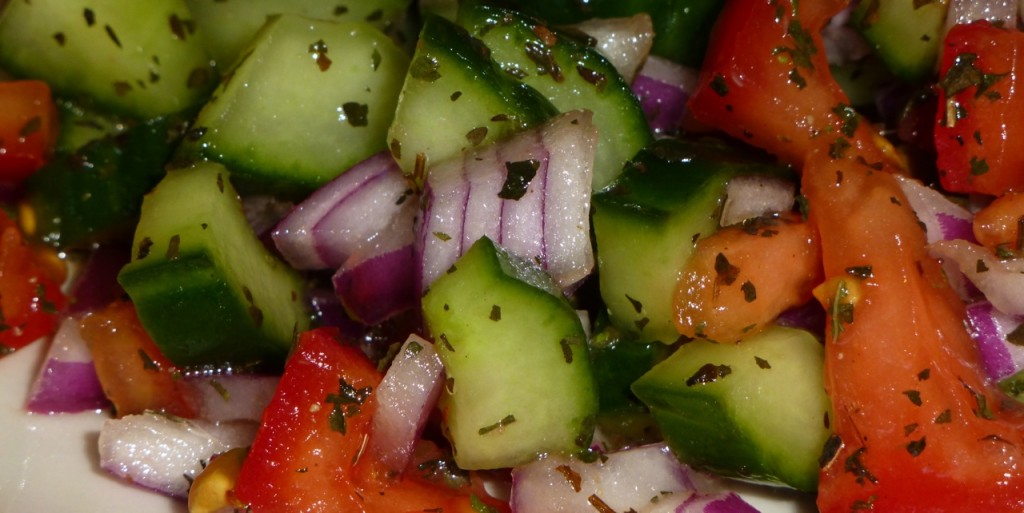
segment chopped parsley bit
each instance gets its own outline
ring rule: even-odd
[[[907,451],[911,456],[916,457],[920,455],[924,450],[926,446],[926,438],[922,437],[921,439],[914,441],[909,442],[906,447]]]
[[[485,435],[493,431],[499,430],[515,422],[516,418],[511,414],[509,414],[497,422],[493,424],[487,426],[481,427],[478,431],[478,435]]]
[[[972,156],[969,162],[970,170],[970,174],[973,176],[979,176],[988,173],[990,169],[985,158],[980,158],[980,159],[976,156]]]
[[[327,57],[327,45],[321,38],[308,46],[308,52],[316,63],[321,72],[327,71],[333,62]]]
[[[852,146],[848,139],[844,137],[838,137],[829,147],[829,156],[835,160],[843,158],[851,147]]]
[[[878,480],[863,464],[861,457],[867,448],[861,447],[855,451],[845,460],[844,467],[845,471],[855,475],[857,484],[863,484],[868,481],[873,484],[877,484]]]
[[[862,280],[871,278],[873,275],[873,270],[871,265],[864,265],[862,266],[854,266],[846,268],[845,272],[849,275],[857,278]]]
[[[717,275],[717,279],[727,286],[732,285],[738,277],[740,270],[739,268],[731,264],[723,253],[718,253],[715,260],[714,269]]]
[[[489,315],[489,319],[496,322],[501,320],[501,306],[494,304],[496,305],[492,305],[491,311]]]
[[[571,364],[573,361],[572,343],[569,339],[563,338],[560,341],[560,345],[563,355],[564,360],[567,364]]]
[[[224,402],[230,401],[231,396],[230,393],[224,385],[220,381],[216,380],[211,380],[209,383],[210,385],[218,394]]]
[[[143,369],[149,371],[159,371],[160,367],[148,354],[145,350],[139,348],[138,353],[142,361]]]
[[[551,47],[538,40],[530,40],[525,45],[524,50],[527,57],[537,65],[537,75],[548,75],[557,83],[564,82],[565,78],[559,65],[553,55]]]
[[[711,90],[720,96],[725,97],[729,92],[729,88],[724,76],[721,74],[715,74],[710,83]]]
[[[568,483],[572,488],[574,492],[579,493],[581,490],[581,475],[570,467],[569,465],[564,464],[556,467],[555,470],[559,473],[563,475]]]
[[[757,296],[755,287],[753,283],[749,281],[745,281],[741,286],[741,289],[744,295],[744,299],[747,303],[751,303],[755,301]]]
[[[811,33],[803,27],[798,19],[791,19],[788,24],[787,33],[793,40],[793,46],[780,46],[774,49],[773,53],[781,64],[790,64],[794,66],[789,73],[789,79],[801,90],[808,84],[798,70],[802,69],[814,71],[812,57],[818,52]]]
[[[771,369],[771,365],[770,364],[767,360],[757,356],[754,357],[756,365],[761,369]]]
[[[468,142],[474,146],[480,145],[485,139],[488,133],[488,128],[485,126],[482,126],[471,129],[466,135],[466,138]]]
[[[651,320],[647,317],[643,317],[643,318],[636,320],[634,323],[639,331],[643,331],[643,330],[650,321]]]
[[[727,365],[716,365],[709,363],[702,366],[690,377],[685,381],[686,386],[691,387],[697,385],[703,385],[715,382],[719,379],[727,376],[732,373],[731,367]]]
[[[506,162],[507,177],[498,196],[503,199],[519,200],[524,196],[532,179],[535,177],[540,165],[540,161],[533,159],[514,162]]]
[[[908,436],[914,432],[919,428],[919,424],[915,423],[912,423],[905,426],[904,427],[904,436]]]
[[[433,82],[441,78],[439,71],[439,62],[434,58],[427,55],[421,55],[412,62],[409,69],[409,74],[412,78],[429,82]]]
[[[856,111],[849,105],[843,104],[839,104],[832,108],[832,112],[838,116],[841,123],[841,132],[848,137],[853,137],[859,125],[860,118]]]
[[[946,409],[937,416],[934,420],[934,424],[944,424],[952,422],[952,413],[950,409]]]
[[[447,242],[447,241],[451,240],[451,236],[443,232],[439,231],[436,231],[432,233],[435,237],[443,242]]]
[[[643,306],[641,302],[631,297],[627,294],[625,296],[632,306],[637,314],[642,313]]]
[[[439,340],[440,340],[444,348],[451,352],[455,352],[455,350],[448,339],[445,333],[441,333],[439,336]]]
[[[407,357],[411,357],[419,354],[424,348],[424,346],[418,342],[413,340],[407,344],[406,349]]]
[[[851,511],[870,511],[874,510],[874,503],[876,496],[872,495],[867,501],[863,500],[858,500],[854,501],[851,505]]]
[[[175,260],[179,257],[180,238],[180,234],[174,234],[169,240],[165,255],[166,260]]]
[[[585,81],[595,86],[598,92],[602,92],[606,86],[608,78],[604,74],[581,65],[577,65],[577,72]]]
[[[975,390],[969,385],[961,380],[961,383],[967,391],[971,393],[974,398],[978,408],[972,410],[976,417],[988,420],[994,420],[995,416],[990,407],[986,396],[982,393]]]
[[[330,394],[325,398],[325,402],[333,406],[328,418],[331,429],[344,435],[347,429],[346,419],[359,413],[361,405],[365,402],[372,392],[372,388],[368,386],[358,389],[347,383],[343,377],[339,379],[339,388],[337,394]]]
[[[910,401],[916,406],[922,406],[922,401],[920,392],[916,390],[907,390],[902,393],[907,396]]]
[[[52,314],[57,314],[57,308],[55,304],[47,299],[45,286],[41,283],[38,283],[36,289],[36,296],[39,301],[41,310],[45,313]]]
[[[998,99],[998,93],[990,92],[989,89],[1000,80],[1008,75],[1008,73],[998,74],[990,74],[984,73],[974,65],[978,54],[970,53],[963,53],[955,57],[953,64],[938,84],[948,98],[960,93],[973,86],[977,87],[974,97],[978,98],[985,96],[993,100]]]
[[[366,104],[362,104],[354,102],[347,102],[342,105],[342,109],[349,124],[354,127],[364,127],[368,125],[368,112],[369,106]]]
[[[842,439],[838,436],[832,433],[824,444],[822,452],[818,460],[819,467],[823,469],[830,465],[835,459],[843,445]]]
[[[596,494],[592,494],[587,499],[591,506],[599,513],[616,513],[614,509],[612,508],[606,503],[598,496]]]
[[[920,371],[917,375],[917,379],[920,381],[924,381],[929,379],[930,377],[930,370],[931,369],[927,368]]]
[[[976,263],[976,269],[975,269],[977,273],[983,273],[989,271],[989,267],[987,265],[984,261],[984,260],[979,258]]]

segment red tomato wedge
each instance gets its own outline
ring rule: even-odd
[[[81,323],[81,333],[92,354],[98,377],[106,395],[114,406],[117,416],[140,414],[146,411],[157,411],[181,417],[191,418],[196,415],[186,396],[178,371],[162,353],[143,327],[132,304],[126,301],[117,301],[85,317]]]
[[[454,488],[409,473],[387,479],[365,474],[373,465],[361,460],[376,408],[375,390],[382,378],[375,365],[353,344],[345,342],[336,328],[322,328],[302,334],[295,350],[288,362],[277,392],[265,412],[261,427],[239,474],[234,491],[240,506],[254,513],[329,513],[397,513],[433,511],[474,513],[483,504],[503,512],[499,504],[487,497],[474,496],[465,488]]]
[[[20,348],[42,337],[53,333],[57,326],[59,313],[66,305],[66,299],[60,288],[60,277],[53,272],[53,266],[42,260],[41,255],[28,245],[17,225],[7,214],[0,211],[0,355]]]
[[[692,116],[701,123],[723,131],[740,140],[765,149],[791,164],[799,166],[811,149],[821,149],[838,156],[856,150],[873,162],[880,160],[874,142],[868,126],[852,108],[848,99],[831,76],[820,33],[825,23],[846,4],[841,0],[799,1],[800,10],[796,12],[795,1],[735,0],[726,4],[713,31],[698,85],[688,104]]]
[[[49,87],[45,82],[34,80],[0,82],[0,182],[15,184],[19,183],[43,165],[49,157],[57,140],[59,126],[57,111]]]
[[[953,192],[999,195],[1009,191],[1024,191],[1024,147],[1019,143],[1024,137],[1024,79],[1019,75],[1024,66],[1024,32],[996,27],[988,22],[982,21],[969,24],[955,25],[947,34],[943,48],[940,79],[938,86],[939,104],[934,135],[940,180],[944,189]]]

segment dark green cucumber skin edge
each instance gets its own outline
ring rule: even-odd
[[[470,3],[462,5],[457,21],[488,46],[492,59],[513,76],[547,97],[555,107],[563,111],[589,109],[600,132],[594,167],[593,189],[598,190],[609,184],[621,171],[624,164],[641,149],[655,140],[638,100],[629,85],[597,50],[587,45],[578,35],[562,32],[538,20],[515,11]]]
[[[442,411],[447,411],[446,396],[458,394],[459,387],[472,386],[462,382],[460,369],[478,368],[488,365],[500,365],[505,372],[496,371],[485,377],[490,383],[478,383],[470,392],[476,400],[494,401],[496,397],[479,393],[479,386],[502,391],[509,404],[497,406],[496,411],[520,413],[522,417],[512,424],[513,428],[522,421],[540,417],[545,425],[549,415],[558,416],[560,440],[490,440],[473,432],[467,439],[477,447],[489,444],[530,445],[530,449],[516,455],[516,462],[504,461],[501,467],[532,460],[539,453],[553,451],[580,453],[589,447],[599,400],[585,341],[585,333],[575,311],[553,285],[539,269],[517,267],[507,264],[508,257],[487,237],[476,242],[448,273],[434,283],[423,298],[423,312],[428,329],[436,339],[435,345],[454,382],[454,392],[446,391],[442,398]],[[466,285],[454,288],[446,283],[456,283],[456,275],[465,274],[501,308],[501,320],[489,319],[490,302],[474,294],[467,298]],[[545,368],[523,368],[509,376],[506,368],[522,360],[510,357],[495,361],[494,350],[504,354],[528,352],[535,361],[540,354]],[[536,402],[536,394],[553,394],[576,411],[572,412],[546,410],[547,402]],[[498,421],[500,417],[492,419],[459,419],[474,429]],[[492,338],[468,338],[471,333],[501,330],[501,334]],[[571,363],[565,360],[564,351],[572,349]],[[574,340],[563,347],[558,340],[564,337]],[[455,438],[456,460],[463,454]],[[569,388],[557,387],[551,383],[560,383]],[[558,372],[557,376],[544,372]]]

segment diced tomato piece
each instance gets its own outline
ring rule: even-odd
[[[816,234],[811,226],[789,216],[782,216],[724,228],[698,241],[695,250],[683,270],[675,298],[676,326],[680,333],[689,337],[702,337],[722,343],[731,343],[763,329],[785,310],[802,304],[811,299],[811,291],[821,281],[820,256]]]
[[[0,354],[18,349],[39,338],[53,333],[57,326],[59,312],[66,307],[66,299],[60,288],[61,284],[48,262],[44,262],[39,254],[26,243],[19,228],[7,214],[0,210]]]
[[[81,333],[92,354],[98,377],[105,393],[113,405],[118,417],[148,411],[157,411],[188,418],[194,417],[195,413],[180,379],[179,372],[161,352],[142,326],[133,305],[126,301],[117,301],[85,317],[81,323]]]
[[[738,139],[764,149],[799,167],[810,150],[819,149],[839,155],[857,150],[872,163],[882,160],[869,126],[852,108],[848,99],[831,75],[820,32],[825,23],[847,4],[842,0],[791,1],[735,0],[726,4],[714,28],[697,87],[688,104],[690,112],[699,123],[721,130]]]
[[[414,475],[384,477],[364,474],[365,470],[377,467],[361,461],[376,407],[375,390],[383,377],[376,367],[354,344],[345,342],[336,328],[323,328],[303,333],[293,354],[288,361],[277,392],[265,412],[262,425],[238,476],[234,492],[240,506],[256,513],[336,512],[341,513],[398,513],[432,511],[474,513],[474,501],[493,506],[492,499],[472,495],[469,489],[455,488]]]
[[[955,25],[948,33],[944,42],[938,91],[940,96],[934,136],[940,180],[943,187],[952,192],[998,195],[1011,190],[1024,192],[1024,147],[1019,143],[1024,137],[1024,79],[1019,75],[1024,66],[1024,33],[998,27],[984,20],[970,24]]]
[[[43,165],[49,157],[56,143],[59,128],[57,111],[49,87],[45,82],[34,80],[0,82],[0,182],[11,184],[19,183]]]
[[[817,502],[822,513],[848,513],[852,511],[1007,512],[1024,510],[1024,475],[1018,467],[1024,459],[1024,408],[1005,397],[986,380],[977,349],[964,327],[964,306],[948,283],[939,264],[927,254],[925,235],[893,175],[867,168],[852,157],[838,160],[816,152],[803,169],[803,191],[809,202],[810,221],[819,230],[828,290],[820,291],[830,318],[826,348],[826,386],[833,404],[834,453],[822,471]]]
[[[997,255],[1015,255],[1020,256],[1024,251],[1024,192],[1011,192],[1001,196],[975,214],[973,222],[973,233],[977,241]]]

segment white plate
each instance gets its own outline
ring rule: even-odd
[[[71,415],[30,415],[25,413],[24,406],[29,387],[41,362],[46,344],[37,342],[13,354],[0,359],[0,513],[108,513],[135,512],[158,513],[186,513],[185,503],[130,485],[108,475],[98,465],[96,442],[101,425],[108,416],[106,411]],[[814,513],[813,501],[793,493],[752,486],[736,485],[736,489],[752,504],[763,513]]]

